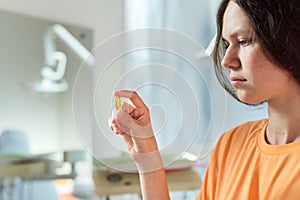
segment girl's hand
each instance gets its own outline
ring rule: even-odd
[[[133,91],[122,90],[122,91],[115,92],[115,96],[120,97],[126,98],[130,99],[133,105],[131,105],[125,102],[122,103],[121,110],[117,110],[114,116],[109,117],[109,124],[112,130],[117,134],[121,135],[130,154],[139,153],[148,153],[158,151],[157,144],[152,129],[150,115],[149,110],[137,93]]]

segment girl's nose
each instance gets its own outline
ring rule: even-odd
[[[222,64],[225,68],[233,70],[239,68],[240,66],[240,61],[238,55],[238,50],[232,47],[228,47],[222,60]]]

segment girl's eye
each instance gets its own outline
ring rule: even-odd
[[[250,45],[252,41],[252,39],[242,39],[244,40],[239,40],[239,44],[244,47]]]

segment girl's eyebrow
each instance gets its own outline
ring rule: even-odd
[[[253,30],[239,29],[238,28],[236,29],[232,32],[229,34],[228,38],[235,38],[240,35],[247,35],[251,37],[253,36]],[[223,34],[222,35],[222,39],[223,41],[227,41]]]

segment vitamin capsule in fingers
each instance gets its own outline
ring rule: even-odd
[[[116,97],[115,99],[116,103],[116,109],[119,110],[121,109],[121,101],[120,97]]]

